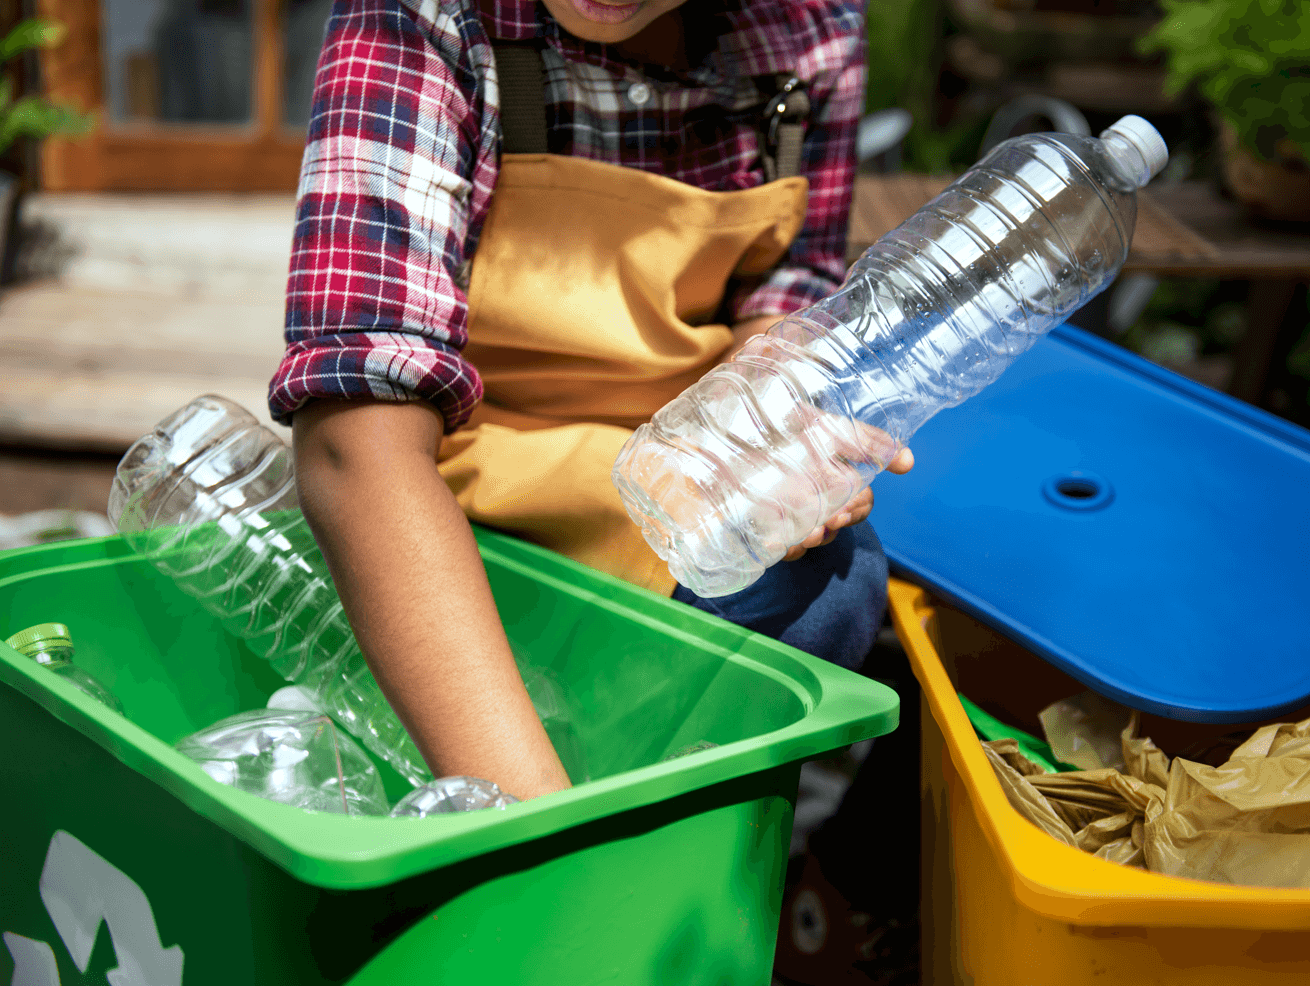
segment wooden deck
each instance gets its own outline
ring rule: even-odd
[[[215,391],[238,401],[271,426],[265,405],[266,386],[281,356],[284,298],[294,207],[292,197],[173,196],[37,196],[28,204],[25,220],[37,233],[21,261],[37,278],[5,291],[0,303],[0,444],[119,453],[166,415],[200,394]]]

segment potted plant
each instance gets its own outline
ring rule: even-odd
[[[1141,42],[1142,51],[1164,50],[1167,59],[1169,91],[1178,92],[1193,82],[1221,119],[1221,138],[1224,144],[1224,174],[1235,195],[1257,213],[1276,219],[1310,221],[1310,4],[1302,0],[1161,0],[1167,16]]]
[[[25,96],[15,100],[13,75],[4,70],[0,77],[0,156],[21,138],[41,139],[58,133],[73,136],[87,133],[93,124],[93,117],[71,109],[54,105],[41,96]],[[64,38],[65,30],[59,23],[34,18],[21,21],[0,40],[0,71],[12,60],[30,49],[56,46]],[[14,229],[20,183],[16,176],[0,168],[0,280],[8,280],[12,270]]]

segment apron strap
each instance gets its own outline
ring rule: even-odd
[[[497,42],[492,45],[497,68],[503,138],[502,153],[548,154],[545,102],[545,71],[540,47],[534,43]],[[811,108],[805,89],[797,76],[777,76],[778,91],[767,103],[761,123],[761,150],[767,182],[799,175],[803,145],[804,125]]]
[[[810,102],[801,81],[794,76],[778,76],[779,90],[766,106],[764,125],[763,157],[766,180],[770,182],[799,175],[803,145],[804,124],[811,110]]]
[[[503,139],[502,152],[520,154],[548,154],[544,90],[545,86],[545,72],[540,49],[533,43],[522,44],[499,42],[492,45],[497,69]]]

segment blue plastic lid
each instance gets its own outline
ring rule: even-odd
[[[917,464],[909,475],[878,477],[872,518],[896,572],[931,589],[1091,687],[1130,706],[1178,719],[1223,723],[1273,718],[1310,701],[1310,432],[1181,377],[1068,325],[1042,340],[981,395],[930,420],[912,439]]]

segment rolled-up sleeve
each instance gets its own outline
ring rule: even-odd
[[[794,73],[806,83],[811,107],[803,143],[801,173],[810,183],[806,220],[782,261],[767,275],[742,285],[732,300],[732,313],[737,322],[758,316],[787,314],[825,298],[840,286],[846,273],[846,242],[856,163],[856,135],[863,104],[866,75],[863,6],[857,2],[829,3],[823,38],[803,55]]]
[[[369,398],[392,401],[428,400],[442,413],[448,433],[464,423],[482,395],[479,375],[460,353],[467,340],[467,304],[460,273],[474,249],[496,175],[496,129],[489,125],[484,64],[492,57],[476,18],[465,4],[414,0],[412,8],[399,0],[358,0],[337,4],[330,19],[316,77],[312,116],[300,179],[287,296],[284,357],[269,386],[272,418],[288,424],[297,409],[317,398]]]

